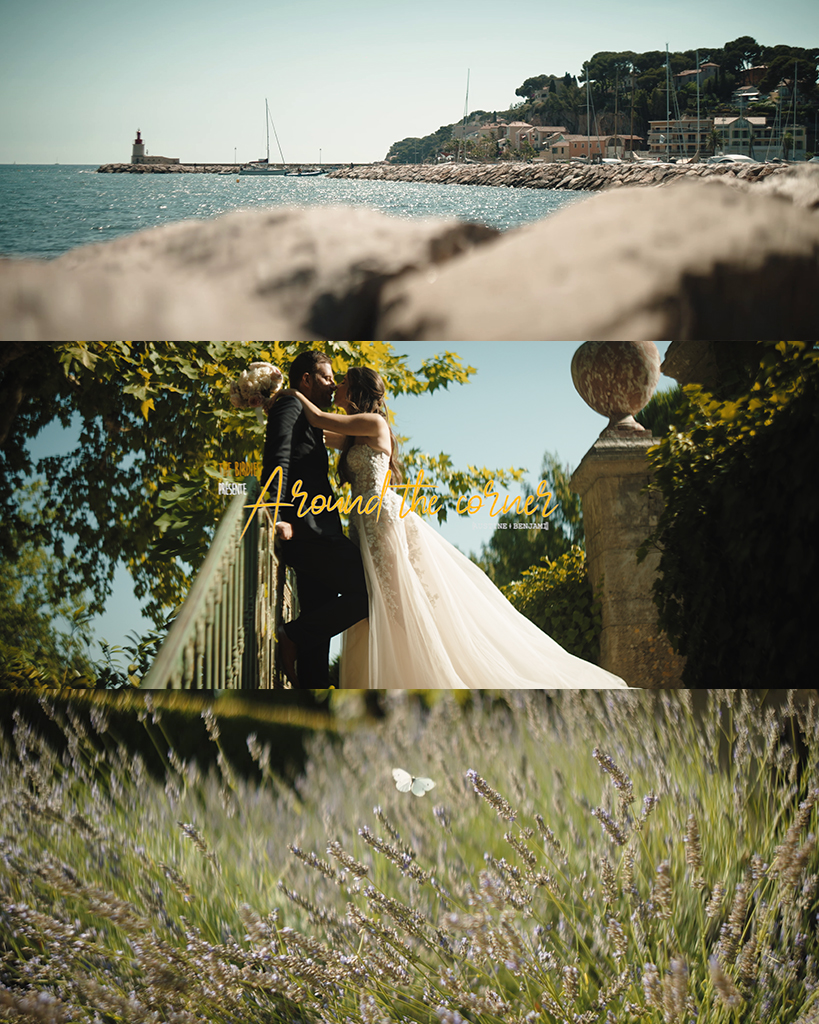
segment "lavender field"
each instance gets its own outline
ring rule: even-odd
[[[112,731],[109,703],[89,698],[41,702],[63,738],[46,742],[19,710],[0,729],[0,1020],[91,1022],[418,1024],[581,1024],[763,1022],[802,1024],[819,1021],[817,798],[819,794],[819,707],[790,693],[771,703],[752,691],[484,694],[466,707],[447,694],[426,705],[398,691],[387,697],[383,722],[364,718],[357,694],[336,694],[334,728],[314,731],[304,772],[290,785],[270,770],[271,747],[250,731],[245,740],[256,769],[241,774],[222,749],[225,726],[217,699],[203,711],[216,766],[208,772],[176,752],[161,696],[130,695],[134,730],[145,730],[168,765],[163,780]],[[436,783],[423,797],[397,790],[392,774],[397,767]]]

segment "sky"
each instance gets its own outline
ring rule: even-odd
[[[407,342],[394,344],[395,352],[407,355],[410,368],[418,371],[423,360],[446,351],[456,351],[463,363],[477,370],[468,383],[438,390],[429,395],[388,398],[396,433],[409,438],[409,445],[435,455],[446,451],[456,468],[466,468],[469,464],[495,469],[517,467],[527,470],[525,480],[536,487],[544,452],[555,452],[561,463],[575,469],[608,421],[588,407],[573,386],[570,367],[578,342],[492,342]],[[120,566],[104,613],[95,617],[91,626],[96,637],[118,646],[126,645],[129,633],[145,634],[153,624],[142,617],[129,574]],[[433,516],[425,520],[465,553],[479,553],[482,544],[489,540],[495,522],[486,511],[462,517],[451,515],[442,527]],[[66,455],[76,442],[78,431],[67,431],[55,425],[44,430],[31,444],[33,456]],[[658,391],[674,387],[676,382],[661,376]],[[522,494],[522,482],[500,494]],[[656,343],[661,356],[665,355],[669,342]]]
[[[0,0],[0,162],[90,164],[129,161],[136,128],[141,129],[149,154],[179,157],[183,162],[244,161],[264,156],[267,98],[286,162],[369,162],[383,159],[393,141],[425,135],[462,118],[469,75],[469,110],[503,110],[516,101],[515,90],[526,78],[543,73],[580,73],[584,61],[599,51],[707,49],[748,34],[767,46],[781,43],[809,47],[819,42],[819,5],[813,0],[727,2],[644,0],[627,4],[593,0],[580,4],[546,4],[539,0],[518,0],[510,9],[487,0],[277,0],[245,0],[239,6],[215,0],[149,0],[126,4],[100,0]],[[271,160],[279,157],[271,137]]]

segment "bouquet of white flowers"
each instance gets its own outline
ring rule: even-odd
[[[238,379],[230,383],[230,401],[234,407],[243,409],[250,408],[263,408],[267,407],[274,395],[283,387],[283,375],[281,370],[272,364],[264,362],[252,362],[247,370],[243,370]]]

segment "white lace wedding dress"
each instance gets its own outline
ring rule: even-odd
[[[386,491],[379,516],[352,512],[350,535],[360,548],[369,592],[369,618],[344,632],[340,681],[343,688],[545,688],[626,688],[623,680],[571,654],[517,611],[481,570],[406,506],[401,517],[401,497],[393,490]],[[348,466],[353,477],[353,497],[362,496],[362,508],[371,496],[380,496],[390,458],[366,444],[355,444],[348,452]]]

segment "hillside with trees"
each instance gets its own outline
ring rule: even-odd
[[[667,100],[666,52],[658,50],[642,53],[601,51],[591,56],[577,75],[545,73],[527,78],[514,92],[521,99],[505,111],[472,111],[466,124],[477,125],[493,122],[523,121],[533,126],[563,126],[569,134],[626,134],[647,137],[649,121],[665,119],[668,101],[672,117],[697,115],[697,88],[694,80],[685,84],[673,83],[673,96]],[[809,49],[785,44],[765,45],[746,35],[723,45],[668,53],[669,77],[707,62],[718,66],[714,75],[700,85],[700,109],[702,116],[726,116],[741,112],[732,101],[733,92],[751,77],[759,92],[759,100],[743,105],[743,113],[773,118],[777,108],[776,92],[782,87],[783,97],[791,97],[795,70],[797,89],[796,120],[808,129],[808,150],[816,153],[815,122],[819,108],[819,47]],[[456,124],[449,124],[422,138],[406,138],[392,145],[385,159],[395,163],[425,163],[456,155],[484,161],[500,155],[495,146],[482,142],[462,144],[452,137]],[[590,85],[587,117],[586,81]],[[521,151],[515,158],[535,155]]]

